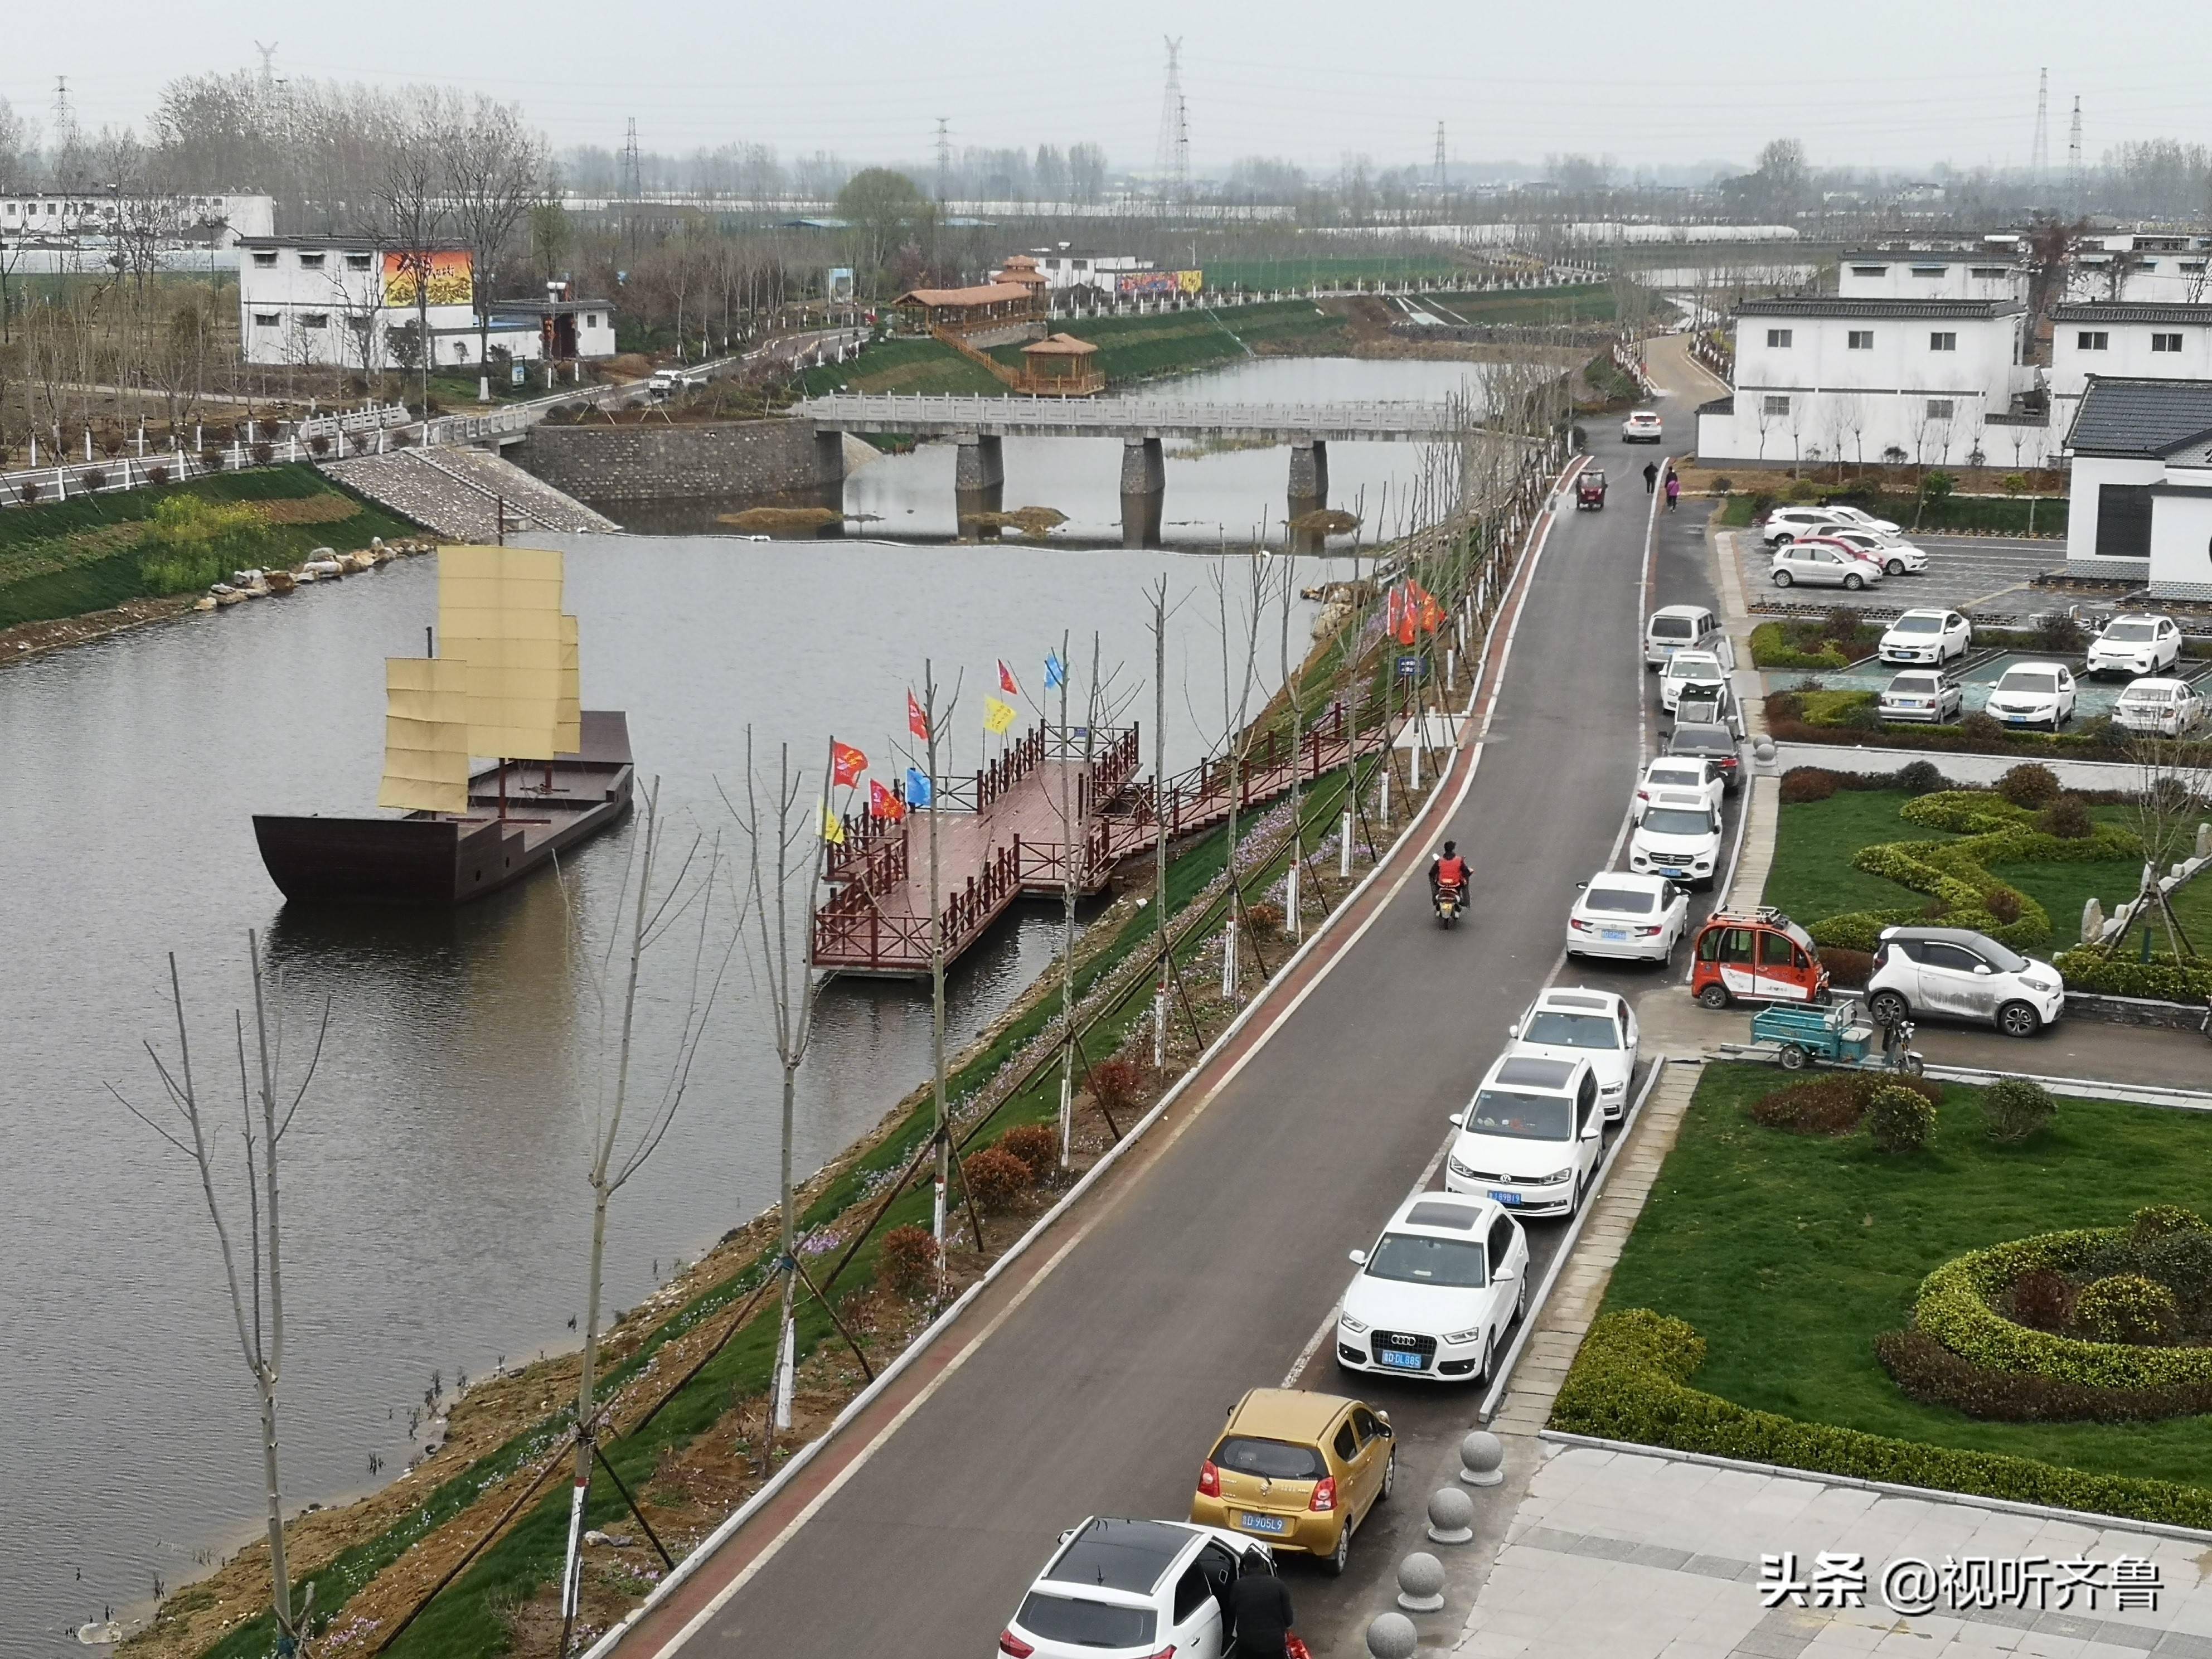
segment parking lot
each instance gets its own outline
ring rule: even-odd
[[[1769,571],[1769,550],[1756,528],[1723,532],[1722,542],[1732,545],[1741,567],[1746,598],[1755,611],[1762,601],[1780,601],[1800,605],[1848,605],[1889,613],[1921,605],[2023,614],[2063,606],[2071,602],[2040,593],[2030,586],[2037,575],[2064,565],[2063,542],[1911,535],[1906,538],[1931,556],[1927,571],[1894,576],[1863,591],[1798,586],[1785,591],[1773,586]]]

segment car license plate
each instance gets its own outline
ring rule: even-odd
[[[1486,1195],[1492,1200],[1508,1207],[1521,1205],[1522,1196],[1516,1192],[1505,1189],[1491,1189]]]
[[[1413,1370],[1424,1369],[1425,1364],[1423,1357],[1417,1353],[1384,1350],[1377,1356],[1381,1364],[1387,1367]]]
[[[1605,928],[1601,930],[1601,940],[1614,942],[1625,942],[1628,936],[1626,931],[1623,929]]]
[[[2006,713],[2000,717],[2005,724],[2028,724],[2032,717],[2024,714]]]
[[[1292,1529],[1289,1517],[1240,1512],[1239,1523],[1243,1529],[1276,1535],[1285,1534]]]
[[[1661,867],[1657,872],[1670,879],[1681,879],[1688,873],[1685,869],[1679,867]]]

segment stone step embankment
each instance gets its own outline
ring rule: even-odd
[[[414,449],[327,462],[322,471],[345,486],[454,541],[488,543],[501,539],[497,520],[502,501],[507,516],[507,536],[511,538],[540,530],[568,533],[618,532],[620,526],[535,477],[485,451],[454,446],[431,451]]]

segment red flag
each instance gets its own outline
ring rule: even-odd
[[[930,735],[927,720],[921,705],[909,690],[907,699],[909,730],[915,738],[927,741]]]
[[[860,774],[866,769],[868,763],[866,754],[856,747],[833,739],[830,745],[834,781],[836,785],[851,787],[858,782]]]
[[[869,811],[871,817],[884,821],[897,822],[905,816],[905,804],[880,781],[871,780],[869,786],[870,793]]]
[[[1395,639],[1400,632],[1402,597],[1401,589],[1395,586],[1388,592],[1386,607],[1386,636]]]
[[[998,661],[999,679],[1001,690],[1009,696],[1019,696],[1021,693],[1018,682],[1003,659]]]
[[[1417,601],[1419,625],[1423,631],[1434,633],[1447,614],[1439,602],[1416,581],[1408,581],[1410,603]]]
[[[1417,606],[1412,593],[1408,591],[1401,597],[1397,610],[1396,627],[1394,637],[1402,645],[1412,646],[1417,641]]]

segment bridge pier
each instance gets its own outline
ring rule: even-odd
[[[1162,544],[1165,480],[1163,442],[1157,435],[1125,437],[1120,488],[1125,548],[1156,548]]]
[[[1293,439],[1289,465],[1288,495],[1295,514],[1325,505],[1328,491],[1327,447],[1323,441],[1310,438]]]
[[[1001,438],[994,434],[959,434],[955,484],[958,492],[981,491],[1003,486],[1005,477]]]

